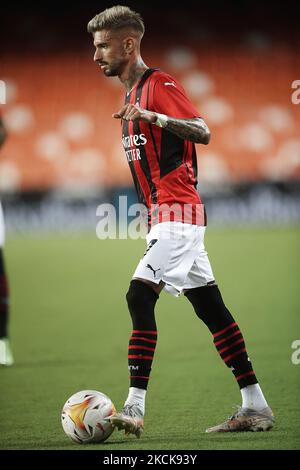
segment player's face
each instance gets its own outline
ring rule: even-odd
[[[105,30],[100,31],[96,31],[94,34],[94,45],[96,50],[94,56],[94,60],[101,68],[103,72],[106,76],[120,76],[128,60],[126,53],[125,54],[123,39],[113,32]]]

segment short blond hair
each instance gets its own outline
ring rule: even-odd
[[[144,23],[142,18],[140,14],[132,10],[126,6],[117,5],[110,8],[106,9],[98,14],[90,20],[87,26],[87,31],[90,33],[94,33],[97,31],[106,30],[119,30],[127,28],[138,32],[141,37],[144,35],[145,29]]]

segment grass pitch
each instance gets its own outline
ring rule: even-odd
[[[176,299],[163,292],[156,308],[159,339],[146,404],[145,434],[140,440],[115,431],[104,444],[80,446],[73,443],[64,435],[60,422],[61,407],[69,396],[82,389],[96,389],[109,395],[119,409],[128,391],[127,346],[131,325],[126,306],[125,295],[132,274],[145,246],[144,241],[118,240],[99,241],[94,235],[64,236],[25,236],[8,239],[5,252],[10,281],[12,306],[10,331],[16,363],[12,368],[0,368],[0,449],[136,450],[231,449],[300,449],[300,365],[294,365],[291,360],[293,340],[300,339],[300,304],[299,297],[300,261],[299,248],[300,228],[291,228],[207,230],[206,245],[215,275],[226,303],[242,329],[255,371],[266,396],[277,418],[276,427],[269,433],[204,434],[206,427],[219,423],[232,413],[232,405],[240,403],[240,394],[233,376],[217,355],[209,332],[196,316],[186,298]]]

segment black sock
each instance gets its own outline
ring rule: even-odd
[[[7,337],[8,335],[8,326],[9,304],[9,295],[7,279],[5,270],[3,252],[2,248],[0,248],[0,338]]]
[[[213,335],[213,342],[224,363],[231,369],[237,381],[240,388],[244,388],[245,386],[257,383],[257,380],[247,353],[243,336],[237,324],[225,305],[217,285],[201,287],[189,290],[185,294],[188,299],[192,304],[197,315],[207,326]]]
[[[145,389],[147,389],[157,338],[157,331],[154,312],[155,305],[159,295],[149,286],[141,281],[134,280],[131,281],[129,290],[126,297],[133,324],[133,331],[129,341],[128,352],[128,365],[130,373],[130,386]]]

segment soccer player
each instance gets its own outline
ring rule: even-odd
[[[14,363],[10,345],[8,334],[9,306],[9,297],[7,279],[5,267],[4,262],[4,256],[3,251],[5,235],[4,221],[2,208],[0,200],[0,365],[10,366]],[[6,138],[7,133],[0,115],[0,148],[1,148]]]
[[[242,405],[231,418],[216,426],[209,428],[207,432],[264,431],[273,427],[274,417],[259,385],[247,353],[243,336],[236,322],[226,307],[213,274],[204,244],[206,217],[204,207],[197,191],[197,164],[195,143],[207,145],[210,140],[210,131],[200,114],[189,100],[180,84],[176,79],[161,70],[147,67],[140,54],[140,45],[144,32],[144,24],[140,15],[127,7],[118,5],[100,12],[88,24],[88,32],[92,33],[95,49],[94,59],[106,77],[118,76],[126,91],[125,104],[113,117],[122,121],[122,141],[140,202],[146,205],[148,212],[149,231],[147,237],[147,249],[134,274],[126,297],[133,326],[133,331],[129,341],[128,360],[130,375],[129,393],[122,410],[109,419],[117,428],[140,437],[144,427],[145,399],[157,338],[157,331],[154,309],[162,289],[177,296],[183,293],[192,305],[196,314],[208,327],[213,337],[214,344],[223,361],[233,373],[241,391]]]

